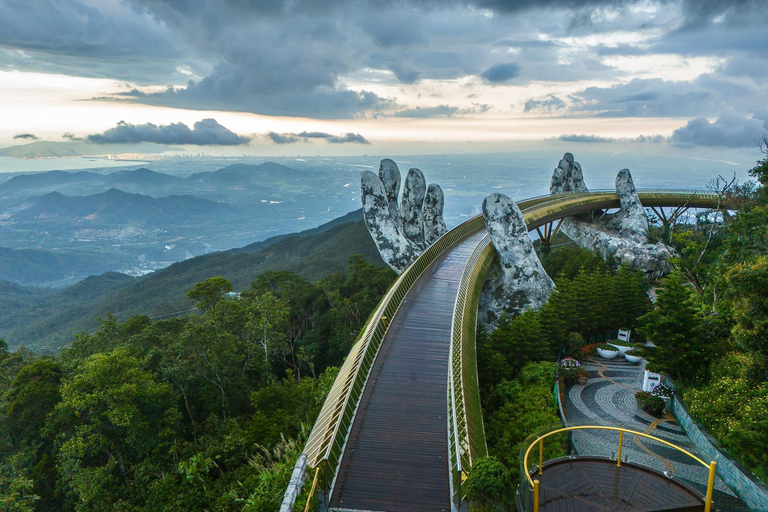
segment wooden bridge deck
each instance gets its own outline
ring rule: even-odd
[[[375,362],[353,423],[330,500],[330,509],[399,512],[403,511],[450,512],[450,501],[447,432],[447,384],[452,315],[461,276],[469,257],[485,233],[481,232],[469,237],[449,250],[434,262],[415,283],[394,319]]]
[[[540,512],[599,512],[616,511],[655,512],[662,511],[673,512],[703,512],[704,508],[703,499],[697,492],[685,485],[660,473],[638,465],[625,463],[619,468],[614,461],[598,457],[579,457],[575,459],[559,459],[545,463],[543,474],[531,477],[539,479],[541,487]]]

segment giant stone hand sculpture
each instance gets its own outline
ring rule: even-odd
[[[444,196],[440,187],[433,183],[427,187],[423,172],[414,168],[409,170],[404,183],[402,201],[398,206],[401,176],[398,166],[390,159],[383,159],[380,164],[378,175],[366,170],[361,174],[361,191],[365,223],[384,261],[399,274],[406,269],[423,251],[447,231],[443,218]]]
[[[609,214],[599,211],[584,215],[565,218],[561,226],[561,231],[582,247],[592,250],[599,250],[604,257],[611,257],[619,264],[628,264],[634,269],[642,270],[649,278],[658,278],[672,271],[669,259],[673,254],[673,249],[661,244],[648,244],[648,221],[634,185],[630,171],[623,168],[616,177],[616,190],[619,197],[620,208],[617,213]],[[549,191],[554,194],[589,192],[583,180],[582,168],[571,153],[565,153],[553,174]]]
[[[512,314],[519,313],[528,308],[537,309],[546,302],[554,287],[554,283],[546,273],[534,250],[523,215],[515,203],[508,197],[502,194],[494,193],[485,198],[482,206],[485,223],[498,256],[500,273],[497,277],[486,282],[481,298],[479,309],[480,320],[487,324],[494,324],[501,314],[506,313]]]

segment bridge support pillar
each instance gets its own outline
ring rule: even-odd
[[[539,237],[540,246],[540,250],[542,258],[546,258],[550,254],[552,241],[559,231],[563,219],[559,219],[556,224],[553,221],[542,226],[542,228],[535,228]]]

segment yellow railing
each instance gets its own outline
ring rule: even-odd
[[[672,443],[649,434],[619,427],[585,425],[583,426],[575,426],[557,429],[547,433],[534,440],[526,451],[523,460],[523,465],[526,477],[533,493],[533,509],[525,512],[539,512],[540,496],[540,483],[538,479],[534,480],[531,476],[528,464],[529,455],[538,443],[539,449],[539,457],[538,474],[543,475],[543,463],[544,439],[553,435],[568,431],[591,429],[618,431],[619,435],[617,466],[621,466],[621,456],[623,444],[623,433],[627,433],[651,439],[681,452],[693,459],[705,467],[709,469],[708,485],[705,500],[705,512],[711,511],[716,471],[716,461],[711,461],[710,465],[692,453]]]
[[[388,329],[390,321],[394,318],[404,298],[412,286],[426,269],[441,255],[451,247],[465,238],[485,228],[482,217],[473,217],[445,234],[416,259],[399,277],[376,308],[344,362],[323,406],[305,447],[309,467],[316,467],[322,462],[327,462],[325,468],[336,474],[343,447],[360,398],[380,345]]]
[[[477,459],[487,454],[487,450],[480,399],[476,359],[477,304],[488,271],[495,258],[495,251],[487,234],[476,247],[467,262],[460,283],[453,313],[448,380],[449,444],[449,448],[454,497],[457,501],[462,498],[461,483],[463,472],[469,469]]]
[[[450,247],[470,235],[486,228],[481,214],[467,220],[447,233],[431,246],[401,274],[372,314],[343,364],[323,406],[305,447],[309,467],[316,468],[335,476],[349,430],[360,398],[380,345],[405,296],[416,281],[429,266]],[[465,463],[470,465],[475,453],[482,453],[478,447],[481,439],[484,451],[484,434],[481,420],[476,421],[474,410],[479,409],[474,403],[474,392],[467,391],[473,386],[467,372],[476,371],[476,364],[471,368],[467,365],[474,356],[474,350],[468,350],[470,337],[474,342],[474,332],[470,335],[467,330],[473,322],[470,317],[476,315],[477,301],[487,267],[495,254],[486,238],[479,244],[484,246],[476,262],[466,267],[473,281],[464,287],[465,293],[473,292],[464,301],[463,312],[453,320],[454,337],[460,323],[462,341],[452,346],[452,363],[449,371],[454,381],[454,391],[458,388],[462,394],[455,406],[456,425],[454,429],[469,455],[463,454]],[[618,197],[613,190],[597,190],[586,193],[540,196],[517,202],[524,215],[529,231],[559,218],[600,208],[618,208]],[[719,203],[716,194],[689,190],[638,190],[641,201],[648,206],[671,206],[686,205],[691,207],[714,208]],[[454,368],[454,364],[461,366],[460,371]]]

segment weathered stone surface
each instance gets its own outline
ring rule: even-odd
[[[602,225],[605,229],[617,232],[619,236],[629,239],[639,244],[648,244],[648,223],[643,206],[640,201],[629,170],[624,168],[617,175],[615,184],[620,203],[620,211],[614,214],[603,216],[597,220],[598,225]]]
[[[399,274],[408,267],[423,251],[446,231],[445,224],[442,216],[444,200],[443,192],[438,185],[432,184],[427,188],[423,173],[417,169],[410,169],[404,183],[402,203],[398,205],[398,198],[401,179],[400,172],[395,162],[389,159],[383,159],[379,168],[379,175],[366,171],[361,174],[361,191],[365,223],[384,261]]]
[[[573,192],[588,192],[587,188],[583,180],[583,174],[582,169],[579,163],[575,161],[572,153],[565,153],[554,172],[551,180],[550,189],[551,194],[559,194]]]
[[[495,193],[487,196],[483,203],[483,212],[485,223],[498,256],[500,273],[497,277],[486,282],[483,291],[479,312],[481,321],[492,325],[502,313],[516,314],[528,308],[537,309],[545,303],[554,288],[554,284],[543,268],[532,245],[524,218],[516,204],[508,197],[502,194]]]
[[[443,218],[444,200],[444,195],[442,190],[437,184],[430,184],[427,189],[423,210],[425,242],[427,247],[432,244],[448,231]]]
[[[398,195],[400,190],[401,180],[401,175],[397,165],[392,159],[384,159],[380,162],[379,171],[379,177],[386,192],[386,197],[388,202],[390,213],[393,219],[399,219]]]
[[[561,231],[579,245],[590,250],[597,250],[606,258],[612,258],[617,265],[626,264],[632,268],[641,271],[652,280],[667,274],[672,270],[669,260],[674,255],[672,249],[660,243],[656,244],[641,244],[599,227],[592,223],[580,219],[566,218],[561,226]]]
[[[418,169],[413,168],[408,171],[404,185],[401,206],[401,215],[403,223],[403,231],[406,238],[414,247],[420,251],[424,251],[424,223],[422,213],[423,206],[426,190],[426,182],[423,173]]]
[[[361,191],[365,223],[384,261],[398,273],[402,272],[416,257],[413,248],[402,233],[402,226],[399,216],[399,211],[396,211],[394,217],[391,211],[385,187],[380,178],[370,171],[364,171],[361,176]]]
[[[641,270],[650,278],[657,278],[667,274],[671,271],[670,257],[674,254],[673,249],[662,244],[648,244],[648,221],[638,195],[629,169],[622,169],[616,177],[616,189],[619,196],[620,208],[617,213],[607,214],[599,210],[590,215],[569,217],[563,220],[561,231],[579,245],[590,250],[598,250],[607,258],[613,258],[617,264],[628,264],[634,269]],[[553,173],[550,188],[552,194],[588,191],[583,179],[582,169],[571,153],[566,153]]]

